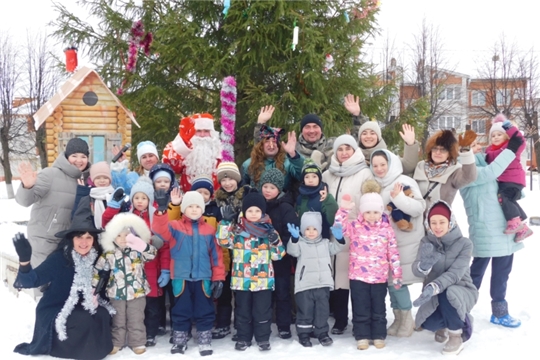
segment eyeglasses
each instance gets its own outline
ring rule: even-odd
[[[443,154],[449,153],[448,152],[448,150],[443,147],[433,147],[431,151],[431,152],[435,153],[436,152]]]

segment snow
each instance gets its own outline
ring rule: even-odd
[[[540,249],[540,227],[533,227],[535,234],[525,241],[525,249],[515,254],[513,270],[510,277],[507,295],[511,315],[520,319],[522,323],[521,328],[511,329],[494,325],[489,322],[491,311],[489,289],[490,269],[486,272],[479,300],[472,312],[475,320],[473,336],[459,356],[460,359],[503,359],[515,356],[521,360],[538,358],[536,346],[540,332],[540,307],[536,306],[537,280],[534,270]],[[313,359],[341,358],[350,359],[367,355],[374,359],[384,359],[421,360],[442,357],[441,352],[442,346],[433,340],[433,333],[426,331],[416,332],[409,338],[387,337],[385,349],[377,350],[372,346],[366,351],[357,351],[350,323],[345,335],[331,335],[334,341],[331,347],[323,347],[314,339],[312,348],[304,348],[299,345],[296,338],[284,340],[278,338],[274,323],[271,338],[272,351],[263,353],[258,351],[255,345],[243,352],[235,351],[230,335],[223,339],[213,341],[214,354],[211,359],[232,359],[248,357],[253,360],[264,359],[296,359],[301,356]],[[2,344],[0,351],[0,359],[29,359],[12,352],[13,348],[21,342],[29,342],[32,337],[35,314],[35,302],[28,294],[21,292],[18,297],[8,290],[6,286],[0,286],[0,297],[1,301],[0,316],[3,324],[0,328],[0,337]],[[29,220],[30,208],[22,208],[13,201],[6,199],[5,184],[0,182],[0,252],[16,255],[10,238],[18,231],[25,231],[25,227],[14,223]],[[135,355],[128,347],[110,358],[116,359],[160,359],[171,358],[168,336],[158,338],[158,346],[148,349],[144,355]],[[526,197],[520,203],[529,216],[539,216],[540,189],[536,188],[531,192],[527,186]],[[452,206],[456,214],[462,231],[466,236],[468,227],[462,201],[458,194]],[[191,339],[185,358],[199,358],[196,342]],[[417,283],[410,288],[413,300],[420,294],[421,285]],[[393,315],[387,298],[387,319],[390,324],[393,320]],[[534,178],[534,186],[538,187],[538,181]],[[36,356],[38,360],[48,356]],[[413,308],[414,315],[417,308]]]

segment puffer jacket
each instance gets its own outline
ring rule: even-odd
[[[18,188],[15,199],[18,204],[25,207],[33,205],[27,228],[28,239],[32,247],[32,256],[31,260],[32,266],[36,267],[44,261],[46,257],[56,249],[61,239],[55,237],[56,233],[68,229],[71,223],[71,213],[76,199],[77,181],[87,174],[88,170],[82,172],[76,167],[70,164],[62,152],[54,162],[52,166],[39,172],[36,183],[32,188],[26,189],[22,185]],[[91,166],[89,162],[87,169]]]
[[[498,177],[498,182],[510,182],[519,184],[525,187],[526,185],[526,173],[520,161],[521,155],[526,147],[526,142],[523,136],[517,127],[513,126],[506,132],[510,139],[515,134],[524,141],[523,142],[516,152],[516,155],[512,161]],[[508,142],[507,140],[503,145],[496,149],[493,145],[487,146],[485,160],[489,165],[507,148]]]
[[[467,238],[463,236],[455,220],[455,217],[452,211],[449,232],[440,238],[438,238],[429,230],[427,235],[421,240],[421,243],[431,243],[442,256],[437,263],[435,263],[427,275],[419,269],[420,257],[419,253],[412,267],[413,272],[416,276],[424,278],[424,287],[428,284],[434,282],[438,285],[440,292],[446,291],[447,298],[452,306],[456,309],[460,319],[464,322],[466,314],[470,312],[476,303],[478,298],[478,291],[472,281],[470,274],[470,265],[473,247],[472,242]],[[439,305],[437,296],[432,296],[429,301],[419,307],[416,317],[416,327],[420,327],[430,315],[434,313]],[[429,229],[428,218],[425,223],[426,228]],[[437,201],[434,206],[441,201]]]
[[[506,220],[498,202],[498,185],[497,178],[504,170],[517,157],[511,150],[504,150],[492,163],[488,165],[483,154],[475,154],[478,176],[476,181],[460,189],[469,223],[469,237],[473,244],[473,257],[489,258],[490,257],[501,257],[510,255],[524,247],[523,243],[518,243],[514,242],[514,234],[507,235],[503,233],[506,227]]]
[[[316,239],[312,240],[305,239],[304,237],[300,236],[297,242],[288,241],[287,249],[287,253],[292,256],[298,258],[298,261],[295,273],[295,277],[294,292],[296,293],[311,289],[328,287],[332,291],[334,288],[334,283],[332,273],[331,256],[336,254],[342,250],[345,245],[338,242],[327,239],[320,236]]]

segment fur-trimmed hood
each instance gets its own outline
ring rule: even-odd
[[[105,230],[101,237],[101,245],[104,251],[105,252],[114,251],[116,248],[114,241],[119,234],[125,229],[131,227],[138,237],[147,243],[150,243],[151,232],[146,223],[142,218],[132,213],[120,213],[114,216],[112,220],[106,225]]]

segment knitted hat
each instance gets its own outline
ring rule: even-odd
[[[142,193],[146,195],[148,197],[149,201],[149,206],[152,206],[154,202],[154,189],[151,180],[146,176],[141,176],[133,186],[132,186],[130,194],[130,200],[133,201],[133,197],[134,197],[136,193]]]
[[[237,165],[233,162],[221,162],[218,166],[216,172],[217,172],[217,176],[219,183],[224,178],[230,178],[237,181],[237,183],[241,183],[241,175]]]
[[[312,123],[318,125],[321,129],[322,130],[323,129],[323,125],[321,120],[318,115],[314,114],[308,114],[304,116],[301,121],[301,131],[305,126],[306,125]]]
[[[260,192],[261,190],[263,185],[268,183],[272,184],[277,187],[280,192],[283,190],[284,182],[284,176],[282,172],[276,168],[271,168],[267,170],[262,174],[259,184],[258,189]]]
[[[377,121],[367,121],[363,124],[362,124],[359,130],[358,135],[358,140],[360,143],[360,136],[364,130],[371,130],[375,132],[379,142],[382,138],[382,136],[381,129]]]
[[[428,219],[435,215],[440,215],[444,216],[449,222],[451,218],[451,211],[445,203],[441,202],[439,202],[432,207],[429,212]]]
[[[355,151],[358,149],[358,145],[356,140],[355,140],[353,136],[347,134],[339,136],[335,140],[333,146],[333,151],[335,155],[339,146],[344,145],[348,145],[352,147]]]
[[[361,196],[359,209],[361,214],[363,214],[368,211],[375,211],[383,213],[384,209],[383,199],[380,194],[376,193],[366,193]]]
[[[164,170],[159,170],[155,172],[152,177],[154,181],[162,177],[168,178],[171,182],[172,181],[171,174],[168,172]]]
[[[200,175],[195,178],[192,182],[191,187],[191,191],[195,191],[202,188],[206,189],[210,192],[210,196],[212,196],[214,192],[214,189],[212,179],[207,175]]]
[[[203,213],[205,209],[205,205],[203,196],[199,193],[195,191],[187,191],[183,196],[181,204],[181,212],[184,213],[187,207],[191,205],[196,205],[200,207],[203,211]]]
[[[304,164],[302,170],[302,183],[304,183],[305,174],[312,173],[317,175],[319,179],[319,184],[322,179],[322,175],[321,170],[315,162],[314,162],[309,158],[304,161]]]
[[[499,114],[492,119],[492,123],[489,134],[491,138],[492,133],[496,131],[504,133],[506,133],[506,132],[503,127],[503,122],[508,120],[507,119],[503,114]]]
[[[90,169],[90,178],[92,181],[99,176],[103,176],[106,177],[112,182],[111,172],[110,167],[108,163],[104,161],[100,162],[98,162],[92,165]]]
[[[254,189],[250,189],[248,193],[244,195],[242,202],[242,211],[245,215],[247,209],[254,206],[258,208],[262,211],[263,214],[266,213],[266,201],[262,194],[256,190]]]
[[[68,141],[68,142],[65,149],[65,155],[67,159],[70,155],[72,155],[78,153],[85,154],[83,155],[89,156],[89,148],[87,143],[85,140],[78,138],[73,138]]]
[[[141,157],[145,154],[153,154],[157,157],[159,158],[158,152],[155,144],[151,141],[141,141],[137,146],[137,156],[139,163],[141,159]]]
[[[300,225],[300,229],[303,236],[307,227],[312,226],[317,230],[319,235],[321,235],[322,229],[322,216],[320,212],[316,212],[308,211],[303,214],[301,218]]]

